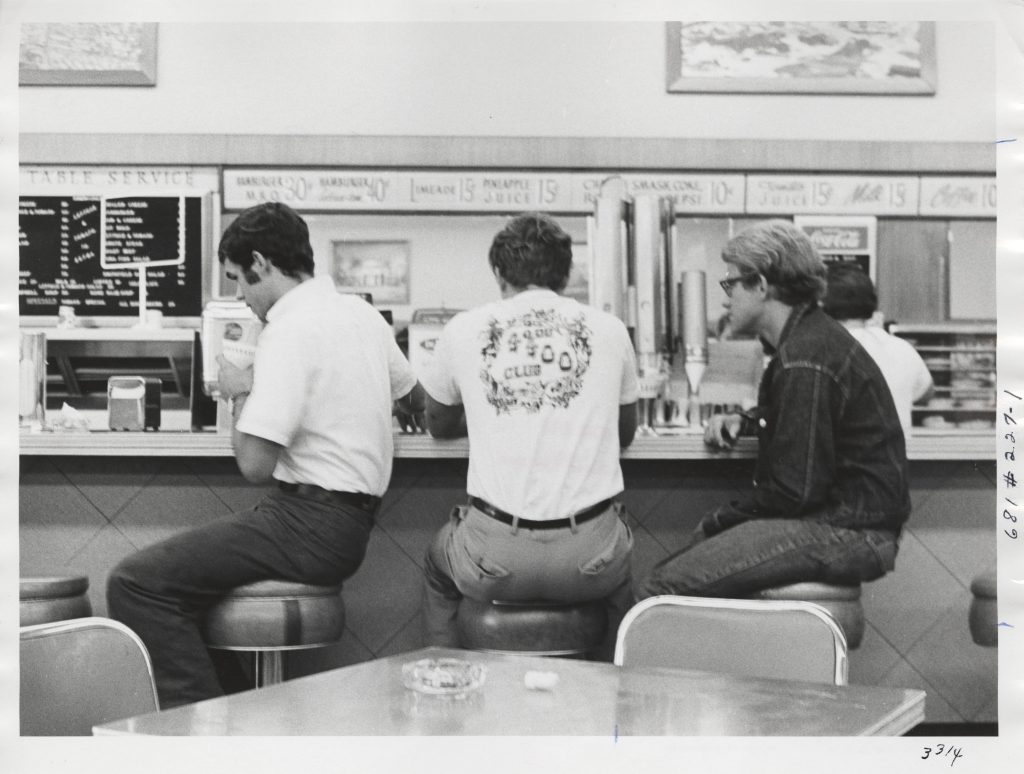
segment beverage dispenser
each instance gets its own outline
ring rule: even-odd
[[[593,247],[590,271],[591,303],[620,317],[630,330],[637,356],[641,387],[640,404],[640,432],[650,434],[670,423],[665,391],[676,345],[674,326],[674,279],[672,261],[674,226],[674,207],[671,199],[650,195],[628,196],[621,180],[613,179],[602,186],[590,224],[590,242]]]
[[[626,194],[623,180],[613,178],[603,183],[595,204],[594,215],[588,219],[589,242],[592,247],[589,274],[590,304],[623,320],[629,327],[632,323],[626,313],[627,274],[629,246],[629,228],[631,221],[631,202]]]
[[[690,425],[699,426],[699,387],[708,364],[708,350],[705,272],[700,270],[689,270],[682,273],[679,289],[679,304],[682,334],[683,362],[689,393]]]

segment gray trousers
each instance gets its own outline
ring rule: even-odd
[[[615,503],[602,514],[582,524],[563,528],[540,530],[507,525],[469,505],[455,507],[449,521],[437,532],[425,557],[424,626],[427,644],[458,648],[457,611],[463,595],[478,600],[576,602],[606,598],[609,612],[609,641],[600,654],[610,658],[618,623],[633,600],[630,588],[630,560],[633,540],[622,504]]]

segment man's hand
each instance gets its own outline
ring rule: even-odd
[[[704,431],[704,443],[712,448],[723,449],[731,449],[735,444],[741,430],[743,418],[740,414],[715,414],[710,417]]]
[[[216,359],[219,367],[218,380],[219,389],[222,397],[227,399],[251,392],[253,381],[253,369],[251,365],[243,370],[222,355],[218,355]]]
[[[401,403],[395,401],[392,412],[398,422],[400,428],[403,433],[412,434],[426,433],[426,426],[425,411],[411,412],[406,411]]]

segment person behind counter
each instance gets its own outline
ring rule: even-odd
[[[912,405],[929,397],[933,391],[933,382],[931,374],[918,352],[909,342],[890,334],[882,327],[872,322],[877,309],[877,294],[870,278],[855,262],[830,262],[827,271],[827,290],[823,305],[824,311],[842,324],[867,351],[879,367],[891,391],[902,426],[906,432],[912,425]]]
[[[314,263],[306,222],[285,204],[267,203],[245,210],[227,227],[217,251],[229,278],[237,282],[240,296],[266,325],[258,341],[253,366],[244,370],[220,359],[219,388],[233,406],[233,448],[241,472],[250,482],[276,482],[276,487],[251,509],[222,518],[149,547],[123,560],[110,574],[107,592],[110,614],[134,630],[144,642],[152,659],[162,709],[222,695],[216,671],[197,626],[202,613],[233,587],[270,578],[332,586],[352,575],[362,562],[378,503],[390,480],[393,452],[391,400],[397,400],[412,414],[422,410],[422,393],[386,322],[374,308],[357,297],[339,294],[329,276],[313,277]]]
[[[431,543],[425,561],[424,624],[428,643],[458,647],[457,612],[462,595],[481,600],[572,602],[607,598],[611,633],[631,601],[630,580],[631,534],[622,505],[616,500],[624,488],[618,453],[632,441],[637,423],[636,403],[639,391],[635,354],[625,326],[618,318],[560,295],[567,282],[572,261],[571,239],[554,220],[543,214],[527,213],[514,218],[494,237],[488,259],[503,299],[457,315],[446,324],[435,346],[433,358],[421,377],[426,392],[428,429],[436,438],[469,435],[468,505],[457,507]]]
[[[669,594],[739,598],[764,588],[804,581],[850,584],[875,579],[893,569],[901,529],[911,511],[904,437],[890,391],[877,365],[849,332],[823,312],[818,303],[825,290],[825,266],[807,236],[786,220],[757,223],[734,236],[722,252],[728,275],[721,281],[734,332],[757,334],[772,357],[760,382],[758,407],[745,415],[713,415],[705,430],[705,442],[712,447],[731,448],[738,434],[757,430],[759,443],[753,492],[741,499],[721,506],[704,518],[683,549],[660,562],[640,584],[638,597]]]

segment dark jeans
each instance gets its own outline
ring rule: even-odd
[[[322,585],[337,584],[354,573],[362,562],[373,522],[372,514],[352,506],[342,506],[313,498],[276,491],[269,494],[251,510],[233,514],[141,550],[123,560],[110,574],[107,589],[108,613],[137,633],[145,644],[152,660],[162,709],[223,695],[214,666],[200,634],[199,622],[203,613],[233,587],[262,580],[274,579]]]
[[[878,578],[893,569],[898,546],[896,535],[887,531],[845,529],[810,520],[792,519],[761,519],[745,522],[707,538],[698,528],[684,548],[658,563],[636,591],[639,598],[665,594],[735,598],[740,598],[769,587],[808,581],[850,585]]]

